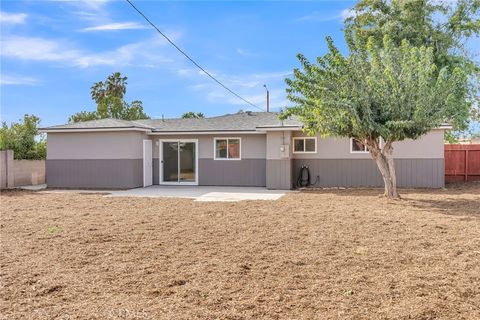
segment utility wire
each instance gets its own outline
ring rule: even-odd
[[[229,92],[246,103],[262,111],[264,111],[262,108],[244,98],[232,90],[216,78],[201,66],[192,58],[184,51],[180,48],[166,35],[152,22],[149,20],[147,16],[143,13],[133,4],[131,0],[126,0],[133,8],[136,11],[161,35],[173,46],[183,55],[202,71],[209,77]]]

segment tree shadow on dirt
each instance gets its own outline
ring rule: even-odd
[[[382,199],[383,189],[377,188],[327,189],[301,190],[308,194],[313,194],[326,195],[334,197],[348,197],[352,198],[359,197],[374,197],[381,201],[385,201],[385,205],[389,205],[405,207],[412,207],[419,210],[455,216],[467,216],[476,218],[480,218],[480,182],[467,182],[469,183],[449,184],[443,189],[399,189],[402,200],[394,200]],[[371,201],[378,201],[376,199]]]
[[[475,181],[471,182],[448,184],[443,189],[419,188],[398,188],[398,191],[401,196],[406,196],[414,194],[437,195],[478,195],[480,198],[480,181]],[[382,196],[384,189],[380,187],[371,187],[359,188],[355,187],[349,188],[322,188],[306,187],[308,188],[298,189],[298,191],[307,193],[318,194],[329,194],[341,196]]]
[[[477,218],[480,218],[480,198],[469,199],[449,198],[448,197],[444,199],[407,199],[411,206],[422,210],[429,211],[442,214],[456,216],[465,216]]]

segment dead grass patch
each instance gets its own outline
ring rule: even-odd
[[[1,285],[0,318],[11,319],[480,319],[480,189],[476,183],[447,190],[403,190],[401,201],[388,201],[378,196],[379,190],[328,190],[290,194],[277,201],[248,201],[233,203],[205,203],[182,199],[106,198],[96,194],[43,194],[21,191],[1,193]]]

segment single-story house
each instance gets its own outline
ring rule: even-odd
[[[383,186],[383,181],[375,163],[364,146],[355,139],[313,136],[306,136],[302,131],[302,123],[294,119],[280,121],[276,112],[244,112],[201,119],[156,119],[129,121],[113,119],[104,119],[49,127],[41,130],[47,133],[47,183],[49,187],[72,188],[132,188],[157,184],[217,186],[254,186],[275,189],[290,189],[295,186],[301,167],[309,166],[311,183],[320,187],[346,187]],[[444,186],[444,131],[448,127],[441,127],[430,132],[417,140],[402,141],[394,144],[394,152],[398,185],[402,187],[420,187],[439,188]]]

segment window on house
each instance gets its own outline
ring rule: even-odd
[[[316,148],[317,142],[316,137],[299,137],[293,139],[293,144],[294,148],[293,151],[295,153],[316,153]]]
[[[350,149],[351,153],[367,153],[369,152],[368,149],[365,144],[360,141],[360,140],[353,138],[351,138],[350,141]]]
[[[215,138],[215,160],[241,160],[241,138]]]

